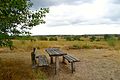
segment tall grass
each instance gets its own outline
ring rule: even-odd
[[[119,43],[119,41],[114,41],[112,38],[111,40],[105,41],[98,41],[100,42],[96,41],[93,42],[89,41],[64,41],[66,40],[58,41],[60,40],[56,41],[38,41],[40,40],[36,41],[33,41],[33,42],[25,40],[26,41],[23,41],[15,40],[14,43],[15,48],[18,50],[20,50],[18,49],[28,51],[32,50],[33,47],[35,47],[39,49],[43,49],[51,47],[58,47],[62,49],[67,49],[72,48],[76,49],[75,48],[79,49],[83,48],[81,49],[94,49],[95,48],[100,49],[104,49],[108,48],[108,49],[114,46],[115,47],[116,47],[116,43]],[[117,45],[117,48],[119,48],[119,45]]]
[[[16,53],[12,52],[14,53],[8,53],[10,52],[7,53],[3,52],[0,57],[0,80],[45,80],[46,78],[45,73],[38,69],[37,72],[33,69],[32,69],[30,56],[30,52],[25,53],[19,52],[20,53]]]

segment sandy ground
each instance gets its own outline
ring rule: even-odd
[[[71,72],[71,67],[69,63],[65,64],[61,63],[62,61],[62,56],[60,59],[60,69],[58,74],[56,75],[54,75],[54,64],[50,65],[50,67],[46,68],[42,68],[40,67],[35,70],[39,70],[43,71],[47,76],[47,79],[45,80],[120,80],[120,52],[117,50],[98,49],[82,49],[80,50],[64,50],[64,52],[68,52],[67,53],[76,57],[81,60],[79,61],[81,62],[77,62],[75,65],[76,68],[76,72],[72,73]],[[14,59],[18,58],[17,59],[23,60],[26,64],[27,65],[31,66],[30,56],[30,52],[26,52],[22,53],[24,52],[14,53],[16,52],[7,53],[3,54],[2,50],[0,53],[0,58],[4,60],[8,59],[9,60],[10,58]],[[48,58],[50,57],[46,54]],[[38,78],[37,80],[39,80]]]
[[[119,51],[112,50],[98,49],[94,49],[90,50],[73,50],[65,51],[72,55],[80,59],[80,62],[79,62],[75,64],[76,66],[76,73],[75,71],[72,75],[71,70],[71,68],[69,63],[68,62],[65,66],[65,64],[60,63],[60,73],[57,75],[52,75],[51,72],[48,72],[49,76],[48,74],[49,80],[120,80],[120,55]]]

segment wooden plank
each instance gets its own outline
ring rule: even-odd
[[[59,57],[56,56],[55,59],[55,74],[58,74],[59,70]]]
[[[70,55],[69,56],[72,60],[73,59],[74,62],[80,61],[78,59]]]
[[[39,55],[38,60],[38,66],[48,66],[49,65],[48,62],[47,57],[44,55]]]
[[[64,58],[70,63],[70,62],[74,62],[73,61],[69,56],[65,55],[64,54]]]
[[[68,62],[79,62],[79,60],[69,55],[64,55],[64,58],[68,60]]]
[[[50,48],[45,49],[45,51],[51,56],[61,56],[67,54],[65,53],[64,53],[58,49]]]

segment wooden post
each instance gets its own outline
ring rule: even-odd
[[[59,57],[57,55],[55,58],[55,74],[57,74],[59,70]]]
[[[75,70],[75,63],[73,62],[71,62],[71,64],[72,74]]]
[[[63,61],[61,62],[65,63],[65,59],[63,55]]]
[[[35,68],[36,66],[36,57],[35,52],[36,48],[33,48],[33,52],[31,52],[31,56],[32,64],[32,68]]]
[[[54,57],[50,56],[50,60],[51,62],[49,63],[53,64],[53,58]]]

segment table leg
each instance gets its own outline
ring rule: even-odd
[[[75,62],[72,62],[71,64],[72,74],[75,70]]]
[[[59,57],[56,56],[55,59],[55,74],[57,74],[59,70]]]
[[[53,57],[50,57],[51,61],[50,63],[53,64]]]

